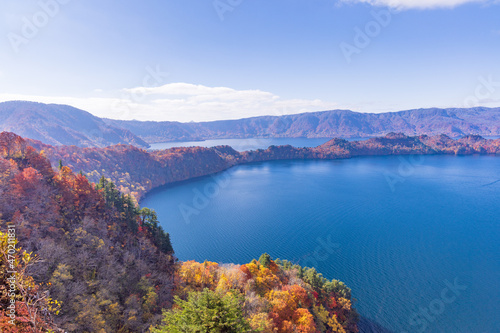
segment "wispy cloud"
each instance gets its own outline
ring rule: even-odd
[[[164,121],[206,121],[224,119],[234,119],[264,115],[280,115],[332,109],[341,107],[337,103],[324,101],[317,99],[284,99],[272,93],[259,90],[237,90],[225,87],[210,87],[185,83],[172,83],[157,87],[138,87],[130,89],[124,89],[120,92],[108,93],[100,91],[95,93],[96,96],[87,98],[65,97],[32,96],[17,94],[0,94],[0,101],[15,100],[27,100],[48,103],[68,104],[88,111],[98,116],[116,119],[130,119]]]
[[[398,111],[418,107],[451,107],[455,104],[437,105],[414,105],[410,103],[402,105],[393,101],[367,101],[354,104],[316,99],[291,99],[283,98],[273,93],[260,90],[238,90],[226,87],[214,87],[185,83],[171,83],[156,87],[139,87],[123,89],[118,91],[107,91],[100,89],[96,89],[87,97],[57,96],[43,96],[19,94],[0,93],[0,101],[22,100],[46,103],[67,104],[85,110],[97,116],[114,119],[129,120],[178,121],[182,122],[233,119],[267,115],[276,116],[308,112],[338,109],[347,109],[360,112],[370,112],[374,113]],[[497,96],[492,96],[488,99],[480,98],[474,105],[497,107],[499,102]],[[465,107],[457,102],[456,107]]]
[[[135,104],[134,95],[140,101],[137,109],[147,114],[148,118],[163,119],[172,119],[184,121],[201,121],[221,119],[233,119],[263,115],[280,115],[336,108],[338,104],[317,99],[313,100],[305,99],[286,99],[269,92],[258,90],[238,90],[226,87],[210,87],[185,83],[172,83],[156,87],[140,87],[124,90],[125,96],[129,96],[129,102]],[[120,105],[119,108],[127,108],[132,111],[135,105]]]
[[[499,3],[499,0],[340,0],[341,3],[365,3],[370,4],[376,6],[384,6],[402,10],[409,9],[423,9],[446,8],[452,8],[461,5],[469,3],[475,3],[488,4]]]

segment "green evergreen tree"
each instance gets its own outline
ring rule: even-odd
[[[311,285],[316,291],[320,291],[324,284],[326,279],[323,278],[322,274],[317,272],[315,268],[311,268],[309,269],[305,269],[304,272],[303,280]]]
[[[346,286],[343,282],[337,280],[334,280],[327,282],[324,284],[324,288],[328,293],[333,292],[337,295],[341,297],[343,297],[347,299],[351,299],[351,289]]]
[[[104,189],[107,183],[107,179],[103,176],[102,175],[97,185],[97,189]]]
[[[271,256],[269,254],[265,253],[261,255],[258,261],[261,265],[267,268],[269,268],[269,266],[271,263]]]
[[[165,232],[163,228],[160,225],[155,211],[146,207],[141,209],[138,213],[141,218],[141,222],[142,226],[146,228],[151,235],[155,244],[162,252],[167,253],[173,253],[173,249],[171,243],[169,234]]]
[[[185,302],[178,297],[174,298],[177,308],[164,313],[161,325],[157,328],[150,330],[154,333],[170,333],[191,332],[208,333],[214,332],[235,333],[250,332],[250,326],[244,315],[243,307],[244,303],[244,297],[236,292],[223,295],[205,288],[202,292],[190,292],[188,298]]]

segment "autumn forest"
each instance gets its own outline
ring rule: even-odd
[[[363,155],[419,154],[499,154],[500,140],[488,140],[475,136],[454,140],[443,135],[434,137],[410,137],[394,134],[361,142],[334,139],[316,148],[271,147],[267,150],[239,153],[227,146],[208,148],[179,148],[150,152],[130,146],[119,145],[106,148],[78,148],[74,146],[50,146],[3,131],[0,135],[0,220],[3,231],[0,235],[2,294],[1,298],[0,325],[2,332],[337,332],[357,332],[358,315],[354,307],[350,289],[340,281],[327,279],[313,268],[301,267],[290,262],[262,254],[259,259],[243,265],[188,261],[183,263],[176,259],[168,231],[163,229],[154,210],[138,206],[138,199],[147,191],[160,185],[222,171],[236,164],[275,159],[324,159],[347,158]],[[12,325],[8,305],[15,301],[16,326]],[[14,267],[18,275],[14,283],[8,269]]]

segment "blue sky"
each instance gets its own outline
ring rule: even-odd
[[[121,119],[196,121],[237,118],[267,114],[276,115],[331,109],[349,109],[362,112],[380,112],[427,107],[500,106],[500,1],[436,0],[193,0],[106,1],[86,0],[3,0],[0,5],[0,101],[18,99],[70,104],[100,116]]]

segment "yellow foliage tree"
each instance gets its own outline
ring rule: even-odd
[[[278,332],[277,328],[274,327],[274,324],[272,320],[267,313],[259,313],[250,317],[250,325],[252,329],[253,330],[257,332],[266,333],[274,333]]]
[[[307,309],[303,308],[299,308],[297,309],[296,309],[293,315],[293,321],[296,326],[297,330],[301,333],[311,333],[316,332],[316,327],[313,316]]]
[[[342,325],[339,323],[336,315],[334,315],[328,319],[328,325],[332,330],[332,332],[337,333],[346,333],[346,332]]]
[[[200,291],[206,288],[212,289],[212,290],[216,287],[218,278],[218,270],[219,266],[217,263],[205,261],[204,263],[200,263],[193,261],[188,261],[182,263],[181,267],[179,268],[178,273],[180,279],[186,287],[184,288],[183,292],[186,293],[190,291]]]
[[[253,262],[245,265],[248,269],[253,278],[254,288],[257,293],[262,296],[264,295],[274,288],[280,284],[280,280],[278,276],[277,276],[269,269],[261,265],[257,262]]]

